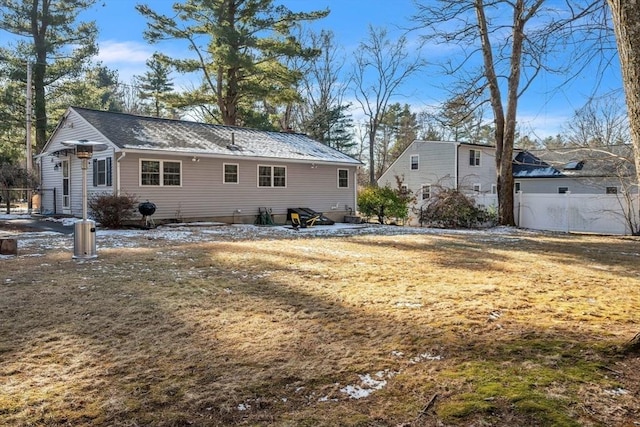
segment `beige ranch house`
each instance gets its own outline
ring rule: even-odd
[[[203,220],[233,223],[253,223],[261,208],[270,210],[276,222],[285,223],[288,208],[306,207],[314,210],[337,222],[357,209],[356,175],[360,162],[303,134],[262,131],[244,128],[141,116],[71,107],[66,112],[38,158],[41,175],[41,211],[46,214],[67,214],[80,217],[82,213],[82,175],[81,162],[63,141],[88,140],[106,145],[106,150],[94,153],[87,170],[87,189],[89,197],[98,194],[134,195],[139,202],[150,201],[157,205],[153,220],[176,221],[194,221]]]

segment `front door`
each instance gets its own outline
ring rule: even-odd
[[[71,188],[70,175],[70,167],[69,160],[62,160],[61,164],[62,170],[62,202],[63,214],[71,214],[71,207],[70,192]]]

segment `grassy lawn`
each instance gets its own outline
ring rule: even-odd
[[[640,329],[640,240],[629,238],[523,233],[486,233],[390,235],[240,239],[221,235],[203,243],[140,238],[138,244],[101,249],[96,261],[74,262],[69,251],[25,249],[18,258],[0,259],[0,425],[214,426],[219,425],[337,426],[630,426],[640,420],[640,360],[637,353],[621,351]]]

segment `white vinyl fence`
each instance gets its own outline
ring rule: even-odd
[[[514,206],[516,223],[519,227],[542,230],[569,232],[579,232],[623,235],[631,233],[624,214],[627,210],[627,205],[622,195],[586,194],[572,194],[568,192],[564,194],[525,194],[521,192],[515,195]],[[633,212],[637,212],[638,200],[636,195]]]
[[[569,192],[562,194],[527,194],[520,192],[515,195],[514,204],[514,214],[517,226],[530,229],[565,232],[574,232],[619,235],[628,235],[632,234],[625,216],[629,210],[622,194],[573,194]],[[497,196],[492,194],[474,196],[477,205],[487,208],[497,209]],[[407,221],[408,225],[419,226],[419,212],[414,210]],[[634,223],[638,223],[637,213],[640,207],[640,202],[637,195],[633,201],[634,206],[631,210],[636,217]]]

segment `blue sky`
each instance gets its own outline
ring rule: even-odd
[[[581,107],[589,96],[596,92],[607,92],[621,89],[621,81],[617,57],[603,74],[598,75],[591,69],[579,74],[574,82],[559,89],[557,87],[562,78],[558,76],[540,76],[535,84],[521,100],[519,106],[519,124],[525,132],[531,131],[541,138],[558,133],[576,109]],[[129,0],[101,0],[81,18],[95,20],[100,30],[99,38],[100,54],[98,58],[107,66],[118,71],[123,82],[129,82],[132,76],[144,73],[146,60],[155,50],[161,50],[169,55],[183,55],[181,47],[176,44],[148,45],[142,36],[146,23],[145,18],[135,11],[135,4],[140,2]],[[314,30],[327,29],[332,30],[346,57],[350,58],[360,41],[366,39],[369,25],[388,28],[391,33],[400,34],[400,28],[411,25],[409,18],[415,11],[412,0],[282,0],[293,11],[305,11],[329,8],[331,12],[328,17],[313,24]],[[403,95],[392,100],[393,102],[408,103],[417,111],[438,104],[446,99],[447,94],[440,88],[447,83],[441,79],[435,66],[429,66],[419,75],[413,77],[402,90]],[[170,13],[174,0],[147,0],[148,4],[156,11]],[[425,60],[432,63],[440,61],[447,49],[432,48],[424,51]],[[176,79],[178,87],[181,80]],[[359,113],[353,112],[357,119]]]

